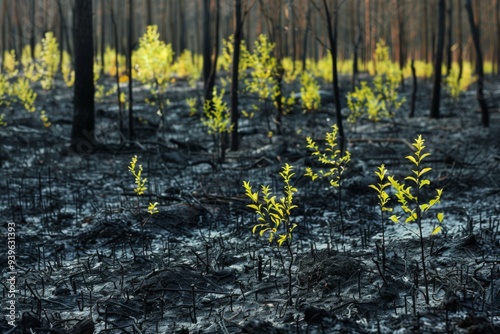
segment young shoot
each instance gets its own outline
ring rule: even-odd
[[[208,134],[213,136],[216,149],[217,160],[223,163],[225,156],[225,146],[223,134],[232,132],[233,124],[231,124],[230,113],[227,103],[223,101],[224,90],[221,90],[219,95],[216,88],[214,88],[212,99],[209,101],[205,101],[204,108],[204,115],[201,121],[207,128]]]
[[[251,199],[251,203],[246,206],[253,210],[257,215],[258,224],[253,227],[252,233],[258,233],[261,237],[268,233],[268,239],[270,243],[276,242],[277,246],[282,246],[283,242],[291,243],[293,230],[296,228],[297,224],[291,224],[290,219],[291,211],[298,207],[293,202],[293,194],[297,192],[297,189],[291,185],[290,180],[296,174],[292,173],[293,166],[286,164],[279,173],[283,180],[284,184],[283,191],[283,195],[277,200],[276,196],[273,196],[269,186],[261,185],[262,196],[259,192],[253,192],[251,184],[247,181],[243,181],[243,186],[245,189],[245,195]]]
[[[316,173],[311,167],[307,167],[305,175],[311,178],[312,181],[319,179],[327,179],[332,187],[338,189],[338,208],[342,231],[342,242],[343,242],[345,235],[344,223],[342,214],[341,197],[341,185],[342,177],[345,171],[346,166],[350,160],[350,152],[346,150],[343,156],[341,151],[338,147],[337,139],[338,133],[338,128],[336,124],[333,124],[331,132],[326,133],[325,139],[328,146],[323,150],[325,151],[320,150],[319,145],[310,137],[306,138],[308,148],[312,150],[311,155],[316,157],[321,164],[325,166],[325,170],[321,169]],[[332,237],[332,230],[330,227],[330,240]]]
[[[432,154],[428,152],[424,152],[425,146],[425,142],[420,134],[412,145],[416,149],[413,154],[406,157],[407,160],[411,162],[414,167],[411,174],[405,177],[403,182],[398,181],[394,176],[389,176],[388,179],[391,185],[396,191],[395,195],[404,214],[404,217],[393,215],[389,218],[394,222],[399,223],[402,217],[406,223],[416,222],[418,227],[421,252],[421,262],[424,279],[425,289],[425,298],[427,305],[429,302],[429,295],[424,244],[424,238],[422,226],[422,219],[424,215],[428,213],[430,209],[440,202],[442,194],[442,189],[436,189],[436,196],[426,203],[422,202],[422,194],[423,188],[431,185],[431,181],[424,176],[433,169],[432,168],[423,166],[423,161]],[[437,213],[437,224],[433,229],[432,234],[438,234],[441,230],[441,224],[444,218],[444,213]]]
[[[377,176],[379,183],[369,185],[369,187],[373,189],[377,192],[377,196],[379,201],[378,203],[380,210],[381,215],[382,231],[382,270],[385,275],[386,260],[385,241],[385,221],[384,212],[391,212],[392,208],[388,207],[387,205],[390,199],[389,195],[385,189],[391,186],[391,183],[386,180],[387,169],[386,169],[384,164],[382,164],[375,173]]]
[[[251,184],[247,181],[243,181],[243,186],[245,190],[245,195],[251,199],[251,203],[246,205],[256,213],[258,222],[252,229],[252,233],[257,234],[262,237],[267,234],[269,243],[280,247],[285,245],[289,255],[288,268],[285,268],[285,263],[278,248],[278,252],[282,264],[288,276],[288,302],[292,305],[292,268],[295,260],[295,256],[292,247],[292,241],[293,231],[298,225],[290,221],[291,211],[298,207],[294,203],[294,194],[298,190],[291,185],[291,179],[294,175],[292,166],[286,163],[279,174],[282,178],[284,183],[283,194],[279,199],[273,194],[269,186],[261,185],[261,190],[262,194],[253,191]]]
[[[144,195],[147,188],[146,186],[147,178],[143,178],[142,173],[143,169],[142,164],[137,164],[138,160],[137,154],[132,157],[128,169],[134,177],[135,181],[135,185],[134,192],[139,196]],[[157,209],[158,202],[153,203],[149,202],[148,206],[147,211],[150,215],[149,217],[143,220],[143,225],[146,224],[151,216],[159,212],[158,207]],[[139,201],[138,206],[139,208]]]

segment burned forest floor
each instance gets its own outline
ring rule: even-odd
[[[155,108],[141,101],[149,95],[142,86],[135,89],[136,140],[120,145],[118,110],[113,96],[96,103],[96,137],[103,148],[90,154],[76,154],[68,149],[72,115],[71,89],[39,92],[39,100],[53,125],[45,129],[37,116],[20,111],[7,111],[8,126],[0,128],[0,200],[2,284],[2,316],[0,323],[4,333],[400,333],[499,333],[500,325],[500,83],[488,82],[487,100],[491,108],[491,127],[482,128],[473,87],[455,102],[443,95],[440,120],[429,119],[430,82],[419,86],[416,115],[408,119],[408,101],[393,120],[375,124],[362,121],[355,126],[345,123],[350,159],[339,190],[320,180],[313,181],[304,176],[306,166],[316,166],[306,147],[306,136],[312,136],[321,146],[336,117],[333,104],[325,104],[315,114],[303,114],[298,107],[283,118],[283,135],[269,134],[274,128],[268,106],[244,94],[240,99],[242,109],[251,110],[252,102],[260,106],[252,119],[240,118],[241,149],[227,152],[224,163],[216,163],[213,140],[200,120],[200,114],[190,117],[186,97],[200,97],[202,88],[192,89],[184,82],[177,82],[166,93],[170,103],[161,130]],[[379,182],[374,173],[382,163],[397,178],[411,174],[412,165],[405,157],[413,153],[411,144],[420,133],[431,155],[425,160],[431,185],[423,188],[422,197],[429,201],[437,188],[443,188],[441,203],[432,208],[422,222],[428,289],[423,274],[417,224],[393,223],[385,216],[383,225],[375,191],[367,186]],[[294,166],[293,185],[297,188],[291,220],[298,225],[293,234],[291,256],[286,248],[271,247],[267,239],[251,233],[257,221],[241,184],[249,180],[255,190],[268,183],[279,198],[283,183],[279,173],[286,162]],[[137,196],[128,165],[135,154],[147,180],[145,195]],[[444,212],[443,231],[431,236],[437,212]],[[8,267],[8,240],[15,239],[15,265]],[[9,304],[15,300],[15,327],[8,325]],[[147,214],[148,202],[158,202],[159,214]],[[385,267],[382,263],[382,231],[385,245]],[[11,277],[15,276],[15,292],[10,296]],[[411,86],[402,91],[409,101]],[[388,206],[397,207],[394,196]]]

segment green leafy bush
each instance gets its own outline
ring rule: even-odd
[[[320,87],[316,79],[312,75],[311,73],[307,72],[303,72],[301,76],[301,86],[300,93],[301,91],[302,110],[305,112],[309,112],[316,111],[320,108],[321,98],[319,93]]]

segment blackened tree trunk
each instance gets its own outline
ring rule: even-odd
[[[235,0],[235,20],[234,47],[232,63],[231,84],[231,123],[233,127],[231,135],[231,151],[237,151],[239,147],[239,139],[238,122],[239,118],[238,103],[239,65],[240,52],[243,26],[241,9],[242,11],[242,0]]]
[[[212,61],[211,63],[211,45],[210,22],[210,0],[203,0],[203,72],[204,88],[206,92],[208,80],[211,72]]]
[[[458,1],[457,12],[458,12],[457,19],[457,44],[458,54],[457,56],[458,60],[459,72],[457,78],[458,83],[461,79],[463,72],[463,59],[462,40],[463,36],[462,35],[462,8],[461,1],[463,0],[456,0]]]
[[[146,3],[147,20],[147,24],[148,26],[153,24],[152,13],[152,9],[151,0],[147,0]]]
[[[409,116],[410,118],[414,117],[416,102],[416,95],[418,87],[417,85],[417,81],[416,70],[414,64],[414,59],[411,59],[411,69],[413,86],[412,90],[411,99],[410,112]]]
[[[31,56],[33,58],[35,58],[34,51],[35,53],[35,48],[36,38],[35,33],[36,35],[36,4],[34,0],[32,0],[31,3],[30,9],[31,21],[31,34],[30,38]]]
[[[127,68],[129,77],[128,86],[129,99],[128,122],[128,139],[131,141],[135,139],[134,127],[133,114],[133,92],[132,69],[132,60],[133,38],[133,12],[134,4],[133,0],[129,0],[129,17],[128,37]]]
[[[452,26],[453,19],[452,21],[453,13],[452,11],[453,7],[453,1],[449,1],[448,6],[447,13],[448,19],[447,36],[446,57],[446,64],[447,72],[446,70],[447,75],[450,75],[451,70],[452,66],[452,48],[453,44],[452,37],[452,32],[453,24]]]
[[[210,59],[210,72],[206,83],[205,92],[205,101],[210,101],[213,96],[213,90],[215,86],[215,82],[217,65],[219,44],[219,35],[220,13],[220,0],[214,0],[212,3],[212,11],[214,11],[216,15],[215,18],[215,22],[212,55]]]
[[[500,0],[496,0],[495,7],[495,22],[496,36],[495,40],[496,50],[496,71],[497,76],[500,76]]]
[[[444,39],[445,27],[445,0],[438,0],[438,31],[437,44],[434,67],[434,79],[430,115],[431,118],[439,118],[440,114],[439,110],[440,104],[441,78],[442,79],[441,69],[443,60]]]
[[[94,130],[95,126],[94,109],[94,93],[93,70],[93,42],[92,19],[92,1],[82,0],[76,0],[75,5],[75,11],[76,15],[75,22],[75,73],[74,96],[74,110],[71,137],[71,147],[77,153],[90,153],[95,146]]]
[[[105,1],[101,1],[101,26],[100,47],[101,67],[101,72],[104,72],[104,64],[105,44],[106,27],[105,23],[106,21],[105,10]]]
[[[336,109],[336,120],[338,131],[339,146],[342,156],[345,151],[345,138],[342,119],[339,86],[338,80],[337,65],[337,28],[336,30],[337,22],[337,8],[334,8],[335,24],[335,28],[332,24],[332,18],[331,13],[326,0],[323,0],[323,4],[324,6],[327,23],[327,28],[330,45],[330,50],[332,57],[333,88],[334,100],[335,105]]]
[[[489,112],[487,104],[483,93],[484,79],[484,74],[482,53],[480,44],[479,35],[479,31],[474,21],[474,15],[472,7],[470,0],[466,0],[465,5],[468,16],[469,23],[474,44],[476,52],[476,66],[478,79],[477,80],[477,86],[476,97],[478,101],[481,111],[482,115],[482,123],[484,127],[489,127]]]

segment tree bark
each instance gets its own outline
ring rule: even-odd
[[[30,41],[31,53],[31,57],[34,58],[34,52],[36,40],[35,34],[36,36],[36,5],[35,0],[31,0],[31,6],[30,10],[31,20],[31,32]]]
[[[238,124],[239,118],[238,101],[239,69],[239,63],[243,24],[241,11],[242,9],[242,0],[235,0],[235,20],[234,47],[232,63],[231,84],[231,123],[233,127],[231,135],[231,151],[237,151],[239,147],[239,137]]]
[[[367,63],[371,60],[372,56],[372,42],[371,29],[370,12],[371,14],[370,7],[370,0],[365,0],[364,24],[365,24],[364,28],[365,40],[365,54],[364,59],[366,64]]]
[[[412,91],[411,99],[410,112],[409,116],[410,118],[414,117],[416,102],[416,95],[418,87],[417,85],[417,81],[416,70],[414,64],[414,59],[412,59],[411,62],[411,69],[413,86]]]
[[[211,45],[210,22],[210,0],[203,0],[203,71],[204,89],[206,93],[208,81],[210,76],[212,63],[211,60],[211,50],[210,52]]]
[[[481,111],[482,115],[482,123],[484,127],[489,127],[489,112],[485,97],[483,93],[484,81],[484,74],[482,54],[479,37],[479,32],[478,28],[474,22],[474,15],[471,3],[471,0],[466,0],[465,5],[468,16],[469,23],[474,44],[476,52],[476,59],[477,77],[478,75],[477,84],[476,97],[478,101]]]
[[[429,22],[428,5],[427,0],[423,0],[423,36],[424,38],[423,43],[423,47],[424,59],[427,63],[430,61],[429,52]]]
[[[205,101],[211,101],[213,94],[213,90],[215,86],[215,82],[217,65],[219,44],[219,34],[220,12],[220,0],[213,0],[212,4],[213,10],[215,13],[215,20],[214,35],[213,44],[212,55],[210,59],[210,72],[206,83],[205,92]]]
[[[151,0],[147,0],[146,3],[147,20],[147,24],[148,26],[153,24],[152,13],[152,9]]]
[[[105,23],[106,21],[105,10],[105,1],[101,1],[101,26],[100,47],[101,67],[101,72],[104,72],[104,64],[105,44],[106,27]]]
[[[134,24],[133,16],[133,12],[134,4],[133,0],[129,0],[129,11],[128,15],[129,21],[128,34],[127,67],[129,79],[128,84],[129,103],[128,118],[128,139],[131,141],[135,139],[134,125],[133,116],[133,91],[132,68],[132,60],[133,38],[133,22]]]
[[[434,79],[432,97],[430,115],[431,118],[440,118],[440,110],[439,112],[440,102],[441,80],[442,78],[441,69],[443,58],[444,39],[445,21],[445,0],[438,0],[438,29],[437,44],[434,67]]]
[[[95,146],[94,130],[95,126],[94,105],[93,59],[92,3],[92,1],[82,0],[76,0],[75,5],[75,11],[76,15],[75,22],[75,74],[74,97],[74,110],[71,137],[71,147],[77,154],[91,153]]]
[[[447,14],[448,18],[447,38],[446,55],[446,61],[447,75],[449,75],[451,71],[452,65],[452,47],[453,43],[452,38],[452,32],[453,24],[452,26],[453,10],[452,12],[453,6],[453,1],[449,1],[448,4]]]
[[[338,132],[339,148],[341,152],[341,155],[343,155],[345,151],[345,138],[342,119],[339,86],[338,80],[337,65],[337,28],[336,30],[337,22],[337,8],[334,8],[334,15],[335,23],[333,27],[332,23],[332,19],[330,11],[328,6],[326,0],[323,0],[323,4],[324,6],[327,23],[327,28],[330,45],[330,50],[332,57],[332,65],[333,87],[334,101],[336,109],[336,123],[338,128]]]
[[[497,76],[500,76],[500,0],[496,0],[495,7],[495,23],[496,35],[495,42],[496,62],[496,72]]]
[[[460,81],[462,76],[463,70],[463,55],[462,40],[463,36],[462,31],[462,11],[463,13],[461,2],[463,0],[457,0],[458,4],[457,26],[457,45],[458,53],[457,58],[459,68],[459,72],[457,77],[457,81]]]

